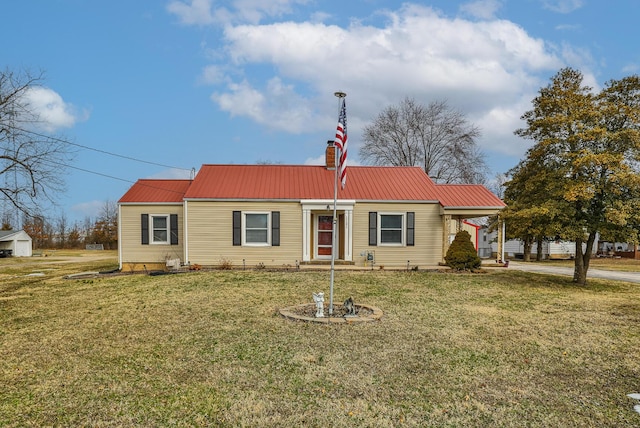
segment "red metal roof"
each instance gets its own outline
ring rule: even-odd
[[[442,206],[446,208],[450,208],[459,207],[457,208],[492,207],[501,208],[506,206],[504,202],[494,194],[482,185],[452,184],[443,184],[441,185],[436,185],[439,200]]]
[[[334,171],[321,166],[245,165],[203,165],[192,184],[185,195],[185,199],[261,199],[284,200],[315,199],[333,199],[334,191]],[[372,167],[354,166],[347,169],[347,183],[345,189],[339,187],[338,198],[343,199],[384,201],[388,200],[437,201],[434,184],[419,167]]]
[[[334,199],[334,171],[322,166],[284,165],[210,165],[204,164],[194,180],[138,180],[121,199],[118,203],[178,203],[185,199],[270,200]],[[369,201],[429,201],[438,202],[445,207],[505,207],[504,203],[486,188],[480,185],[435,185],[420,167],[394,167],[352,166],[347,169],[347,183],[345,189],[338,188],[338,198],[344,200]]]
[[[185,193],[192,182],[191,180],[167,179],[139,179],[121,198],[117,203],[178,203],[183,201]]]

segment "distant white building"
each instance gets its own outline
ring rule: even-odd
[[[559,240],[557,241],[544,241],[542,244],[542,255],[543,259],[570,259],[575,258],[575,241],[569,241]],[[489,232],[484,226],[479,232],[480,238],[480,246],[479,250],[484,254],[489,251],[494,255],[497,251],[498,246],[497,241],[497,231]],[[521,240],[515,239],[511,239],[504,242],[505,259],[522,258],[524,253],[524,244]],[[531,248],[531,254],[534,259],[537,251],[537,242],[534,241]],[[594,243],[594,256],[598,245],[598,237]],[[586,244],[583,244],[583,252],[586,248]]]
[[[0,231],[0,255],[8,256],[10,251],[12,256],[19,257],[32,257],[32,239],[24,230],[16,231],[10,230],[12,231]]]

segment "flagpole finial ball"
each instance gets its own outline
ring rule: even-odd
[[[334,93],[335,96],[339,98],[343,98],[346,97],[347,94],[343,92],[339,91],[338,91]]]

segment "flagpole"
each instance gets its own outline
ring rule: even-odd
[[[332,239],[332,246],[330,276],[330,294],[328,312],[329,316],[333,315],[333,293],[334,287],[335,265],[337,217],[337,201],[339,166],[339,153],[337,153],[337,148],[334,142],[334,156],[335,160],[334,171],[334,201],[333,206]],[[346,93],[340,91],[333,93],[339,100],[339,115],[340,115],[342,99],[346,97]]]

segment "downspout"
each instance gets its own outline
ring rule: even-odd
[[[122,230],[121,232],[122,224],[122,216],[121,209],[122,205],[118,204],[118,254],[119,270],[122,271]]]
[[[185,200],[183,200],[183,231],[184,259],[185,257],[184,263],[190,266],[189,256],[188,233],[188,202]]]

